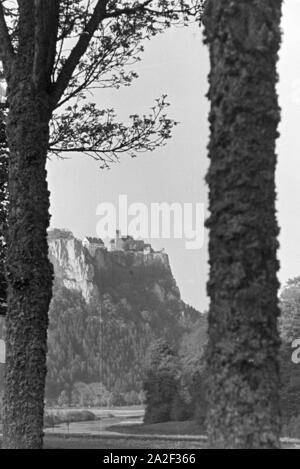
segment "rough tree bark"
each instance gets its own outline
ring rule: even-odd
[[[209,47],[211,68],[209,98],[211,102],[210,122],[211,132],[209,147],[210,166],[207,177],[209,192],[210,217],[207,223],[210,233],[209,243],[210,269],[208,292],[210,298],[208,355],[209,391],[208,427],[210,447],[221,448],[275,448],[279,446],[280,424],[279,397],[279,367],[278,352],[280,343],[277,322],[279,312],[277,296],[278,290],[277,272],[279,265],[277,260],[278,234],[275,205],[275,170],[276,164],[275,143],[278,136],[277,128],[280,118],[276,89],[277,76],[276,69],[280,39],[281,0],[207,0],[203,20],[205,28],[205,40]]]
[[[9,183],[10,202],[8,247],[7,254],[8,278],[8,312],[6,323],[6,336],[7,348],[6,371],[4,435],[4,448],[39,448],[42,444],[44,386],[46,371],[46,353],[48,314],[52,285],[52,267],[48,259],[47,230],[49,219],[49,197],[46,181],[46,162],[48,143],[48,129],[49,115],[46,96],[32,96],[30,83],[20,82],[10,99],[10,110],[7,125],[7,133],[10,152]],[[28,87],[28,93],[24,93],[24,86]]]
[[[5,132],[4,110],[5,106],[4,104],[0,103],[0,316],[6,314],[6,289],[5,266],[5,241],[4,237],[7,229],[7,190],[8,168],[8,159],[7,144]]]
[[[5,73],[8,85],[7,96],[9,110],[6,125],[6,131],[10,155],[9,160],[9,206],[7,248],[6,256],[8,289],[6,327],[6,359],[4,411],[3,448],[33,449],[42,447],[43,429],[44,387],[45,383],[48,313],[52,287],[52,266],[48,258],[47,231],[49,223],[49,195],[46,179],[46,164],[49,136],[49,125],[52,109],[50,96],[51,72],[55,51],[55,37],[58,14],[56,1],[44,1],[44,20],[40,19],[38,34],[39,47],[36,46],[35,25],[41,10],[36,1],[36,19],[32,0],[19,0],[19,40],[18,53],[15,54],[9,42],[5,26],[1,25],[4,44],[8,42],[3,55]],[[54,39],[47,29],[51,20],[54,33]]]
[[[47,188],[45,167],[49,140],[49,124],[53,112],[61,103],[79,95],[87,87],[103,79],[102,73],[109,56],[120,77],[108,79],[112,87],[132,79],[122,69],[139,54],[141,40],[161,32],[163,23],[159,20],[166,17],[165,25],[178,24],[178,11],[182,9],[182,23],[201,12],[201,2],[194,2],[188,13],[186,3],[178,0],[170,0],[170,10],[165,8],[165,1],[156,2],[157,10],[148,9],[152,0],[137,1],[121,7],[122,2],[103,0],[92,2],[63,2],[59,0],[19,0],[11,5],[5,5],[0,1],[0,59],[7,85],[8,116],[6,129],[9,149],[9,212],[7,256],[7,272],[8,294],[6,324],[7,356],[4,408],[4,430],[3,447],[8,448],[38,448],[42,447],[44,388],[46,369],[46,351],[47,315],[52,285],[52,267],[48,260],[47,229],[49,222],[49,196]],[[165,119],[164,135],[156,139],[156,146],[169,137],[171,121]],[[110,23],[107,41],[103,41],[105,34],[95,38],[95,34],[101,25],[107,28]],[[114,35],[124,35],[124,40],[115,44]],[[132,24],[130,28],[124,26],[131,17]],[[136,137],[128,142],[137,141],[135,125],[132,129]],[[82,22],[78,19],[78,10],[83,15]],[[122,126],[120,135],[127,139]],[[75,45],[68,53],[69,44]],[[108,64],[109,73],[115,75]],[[99,46],[99,57],[95,52]],[[115,20],[115,25],[109,22]]]

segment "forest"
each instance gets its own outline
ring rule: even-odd
[[[205,352],[207,345],[207,314],[199,313],[186,305],[186,320],[182,322],[173,310],[171,318],[156,299],[156,313],[153,304],[146,307],[152,312],[153,321],[142,314],[145,304],[135,303],[134,298],[144,298],[139,290],[140,286],[133,283],[128,286],[126,299],[129,305],[133,306],[129,314],[116,299],[119,292],[115,290],[113,302],[111,295],[105,294],[101,306],[101,317],[99,313],[99,306],[86,304],[80,293],[64,288],[58,289],[51,303],[48,349],[48,370],[46,396],[48,405],[89,407],[130,405],[144,403],[150,410],[150,415],[155,409],[155,414],[150,417],[146,414],[146,421],[158,422],[170,420],[179,420],[196,419],[203,431],[207,409],[207,379],[205,367]],[[292,341],[299,337],[300,327],[300,284],[299,277],[289,281],[281,293],[280,304],[281,311],[280,330],[282,343],[280,355],[281,365],[281,398],[283,425],[283,435],[300,439],[300,366],[292,362]],[[155,406],[147,398],[148,388],[159,378],[157,362],[165,359],[171,353],[172,359],[167,367],[176,384],[171,384],[172,396],[167,393],[155,401]],[[160,412],[158,404],[174,406],[171,413]],[[157,313],[159,321],[154,320]]]

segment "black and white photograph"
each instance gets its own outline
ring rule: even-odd
[[[133,467],[145,464],[198,465],[204,450],[300,449],[300,63],[299,0],[0,0],[0,450],[97,450],[97,464]]]

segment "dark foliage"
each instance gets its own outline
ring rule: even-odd
[[[145,394],[145,409],[144,424],[150,424],[168,421],[172,419],[172,411],[174,408],[174,404],[179,404],[179,399],[178,397],[180,386],[179,360],[175,352],[166,340],[160,339],[152,344],[148,352],[147,363],[145,370],[145,374],[143,386]]]
[[[207,342],[207,315],[203,313],[198,319],[189,332],[185,334],[180,344],[179,352],[181,376],[181,386],[188,395],[186,406],[186,411],[189,417],[195,419],[200,426],[204,429],[206,420],[207,410],[207,378],[205,366],[205,357]]]
[[[66,289],[58,282],[54,289],[54,294],[49,313],[50,319],[48,338],[48,371],[46,396],[49,401],[57,401],[62,392],[69,403],[73,399],[76,386],[80,395],[92,400],[91,394],[95,395],[93,385],[88,389],[84,386],[98,383],[98,389],[103,388],[98,399],[117,401],[122,394],[123,403],[131,402],[136,403],[141,402],[142,376],[146,352],[152,341],[165,336],[177,349],[183,335],[192,328],[199,316],[198,312],[184,304],[180,299],[176,285],[169,269],[158,263],[144,265],[135,262],[135,256],[130,253],[106,253],[106,268],[98,268],[94,259],[95,281],[102,296],[87,304],[79,291]],[[165,300],[161,301],[155,289],[157,285],[165,292]],[[185,314],[183,319],[181,312],[185,310]],[[76,403],[81,398],[75,397]]]
[[[169,420],[175,421],[194,419],[204,433],[206,429],[207,402],[206,393],[207,381],[204,360],[207,337],[207,317],[198,313],[197,320],[180,341],[178,352],[164,340],[159,340],[150,345],[148,356],[148,361],[145,368],[144,385],[146,410],[145,423],[156,423]]]

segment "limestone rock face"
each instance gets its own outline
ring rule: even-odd
[[[118,283],[123,282],[135,282],[139,275],[147,277],[150,271],[154,281],[153,290],[160,302],[171,300],[181,301],[180,293],[172,274],[168,255],[163,252],[148,253],[128,251],[108,251],[100,248],[92,253],[83,244],[81,240],[77,239],[69,232],[67,237],[57,229],[54,237],[52,234],[49,240],[49,257],[54,267],[55,277],[58,284],[70,289],[80,291],[88,304],[93,299],[100,300],[101,294],[118,279]]]
[[[49,241],[49,257],[54,267],[55,277],[57,281],[65,286],[66,288],[80,291],[87,302],[89,302],[93,296],[98,296],[98,291],[97,287],[94,283],[94,267],[92,263],[88,261],[84,248],[81,241],[74,238],[65,239],[63,238],[59,238]]]

